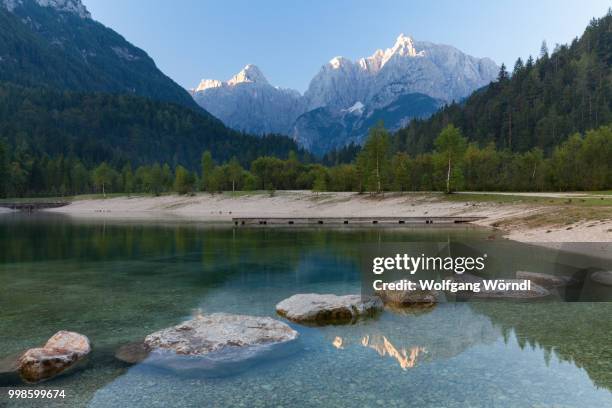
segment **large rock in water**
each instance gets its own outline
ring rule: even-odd
[[[234,366],[241,366],[245,361],[277,349],[279,345],[293,341],[298,337],[298,333],[283,322],[267,317],[216,313],[208,315],[201,315],[170,328],[164,329],[146,336],[143,347],[148,354],[146,362],[179,371],[221,369]],[[125,361],[134,362],[128,350],[120,350],[117,356]],[[131,345],[140,354],[140,349]]]
[[[66,331],[59,331],[51,337],[43,347],[29,349],[20,356],[17,362],[18,371],[22,379],[27,382],[34,383],[51,378],[63,372],[73,366],[91,352],[90,340],[85,336],[78,333]]]
[[[271,344],[288,342],[297,338],[299,333],[286,324],[269,317],[260,317],[244,315],[238,315],[223,313],[216,313],[197,317],[170,328],[164,329],[146,336],[144,343],[149,350],[166,350],[185,355],[203,355],[228,348],[257,346]]]
[[[339,296],[331,294],[296,294],[282,301],[276,305],[276,310],[278,314],[288,319],[299,323],[314,324],[322,324],[349,323],[362,316],[371,315],[378,311],[382,310],[383,306],[382,300],[377,297],[366,297],[364,298],[360,295],[351,295]]]

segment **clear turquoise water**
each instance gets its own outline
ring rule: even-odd
[[[358,293],[361,288],[359,265],[360,244],[370,243],[483,239],[491,233],[466,227],[451,229],[236,229],[195,223],[161,223],[157,224],[78,222],[63,217],[0,216],[0,358],[41,344],[59,329],[73,330],[88,335],[95,349],[82,369],[44,383],[38,387],[66,389],[65,401],[47,402],[0,400],[0,406],[184,407],[357,407],[612,407],[612,303],[442,303],[428,312],[396,314],[391,311],[353,325],[309,328],[291,324],[301,334],[294,353],[271,360],[257,361],[236,371],[183,375],[142,364],[129,366],[113,358],[117,347],[190,317],[195,311],[239,313],[274,316],[274,305],[285,297],[301,292]],[[524,250],[518,242],[512,250]]]

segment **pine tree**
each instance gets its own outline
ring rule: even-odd
[[[545,40],[544,40],[541,45],[540,50],[540,58],[545,60],[548,59],[549,53],[547,44]]]
[[[498,75],[497,80],[499,83],[503,82],[507,80],[509,76],[504,63],[502,63]]]
[[[524,68],[524,65],[522,59],[519,57],[516,61],[514,66],[513,73],[513,77],[520,75],[520,74]]]

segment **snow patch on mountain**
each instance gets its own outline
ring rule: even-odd
[[[345,112],[353,114],[358,115],[359,115],[363,114],[365,107],[365,105],[359,101],[358,100],[355,104],[348,108],[342,111]]]
[[[252,64],[248,64],[237,74],[228,81],[228,85],[236,85],[242,83],[251,82],[255,83],[268,84],[268,81],[258,67]]]

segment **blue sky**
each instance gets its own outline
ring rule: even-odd
[[[258,65],[272,84],[304,91],[310,80],[325,62],[338,55],[353,59],[369,55],[378,48],[390,48],[398,34],[402,32],[416,39],[452,45],[469,54],[480,57],[487,56],[499,64],[513,65],[518,56],[538,55],[541,40],[546,40],[551,51],[555,43],[566,43],[582,33],[591,18],[604,16],[610,4],[609,0],[566,1],[562,0],[465,1],[339,0],[286,1],[278,0],[257,1],[239,0],[82,0],[95,19],[119,32],[131,42],[147,51],[162,71],[186,88],[194,87],[202,78],[227,80],[249,62]]]

